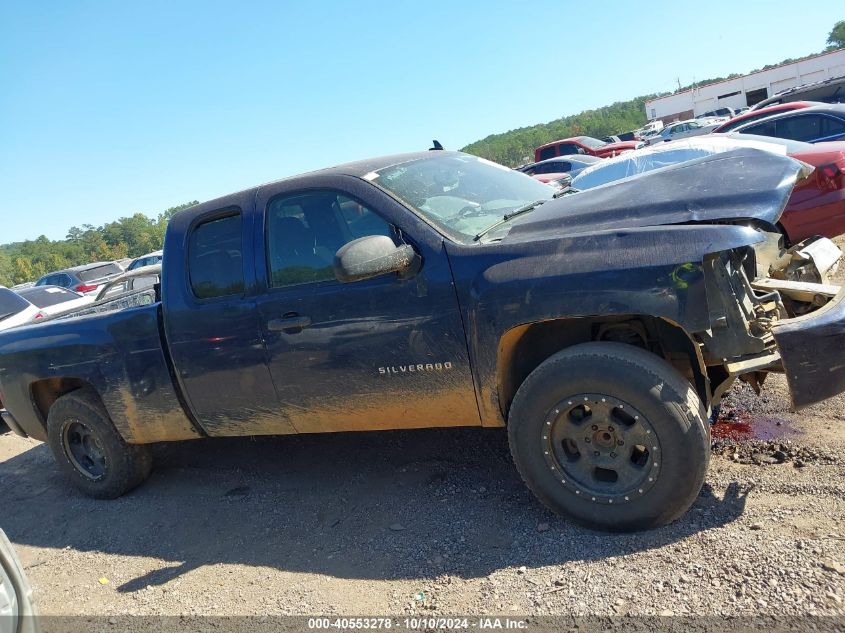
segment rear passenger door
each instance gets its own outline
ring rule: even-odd
[[[263,188],[257,197],[257,210],[264,210],[264,221],[255,241],[265,254],[257,259],[257,277],[264,279],[264,292],[259,298],[260,320],[270,368],[281,409],[298,432],[318,432],[480,424],[464,333],[447,257],[440,240],[420,240],[394,221],[400,205],[370,185],[360,181],[354,192],[337,185],[298,189],[284,183]],[[391,274],[352,283],[340,283],[335,277],[332,264],[335,252],[349,240],[372,235],[387,235],[397,243],[411,243],[422,257],[422,267],[407,279]]]
[[[167,251],[183,255],[168,259],[162,280],[165,297],[164,318],[167,339],[177,377],[189,405],[201,427],[210,435],[252,435],[293,433],[293,428],[284,413],[280,411],[267,365],[255,299],[249,292],[253,284],[251,242],[253,217],[251,195],[244,193],[233,197],[232,203],[181,217],[177,214],[171,222],[176,225],[168,231]]]

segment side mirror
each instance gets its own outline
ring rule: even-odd
[[[359,281],[391,273],[408,276],[419,270],[420,258],[411,246],[406,244],[396,246],[391,238],[381,235],[374,235],[356,239],[342,246],[335,255],[333,263],[334,272],[338,281],[345,283]]]

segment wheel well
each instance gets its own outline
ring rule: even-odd
[[[691,382],[706,408],[709,404],[709,384],[698,347],[680,326],[661,318],[637,315],[618,315],[610,317],[583,317],[551,320],[517,326],[505,333],[498,344],[497,386],[501,411],[506,420],[514,396],[520,385],[535,368],[552,355],[570,346],[591,341],[610,341],[630,344],[647,350],[665,359]]]
[[[42,424],[46,428],[47,417],[50,409],[57,399],[71,392],[84,389],[97,393],[89,382],[78,378],[68,377],[55,377],[36,381],[30,385],[31,399]]]

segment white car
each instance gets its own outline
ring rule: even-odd
[[[16,291],[19,295],[39,309],[33,320],[38,321],[44,318],[66,313],[89,305],[96,300],[93,296],[83,294],[58,286],[36,286]]]
[[[0,286],[0,330],[5,330],[32,322],[39,311],[37,307],[13,291],[5,287]]]
[[[707,123],[693,119],[674,123],[665,126],[659,134],[648,138],[648,144],[652,145],[656,143],[690,137],[709,133],[721,123]]]
[[[664,127],[663,121],[659,119],[656,119],[647,123],[641,128],[637,130],[638,134],[637,135],[642,139],[646,137],[654,135],[659,133]]]
[[[616,157],[606,159],[581,171],[571,184],[572,190],[583,191],[651,171],[704,157],[745,147],[786,155],[788,150],[782,139],[769,139],[768,137],[731,134],[720,134],[695,137],[635,150]]]
[[[153,251],[132,260],[126,269],[126,273],[141,267],[153,265],[160,263],[163,257],[163,250]]]

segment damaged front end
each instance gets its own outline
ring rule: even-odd
[[[737,378],[747,382],[758,394],[769,372],[786,372],[794,407],[800,408],[845,391],[845,362],[837,358],[845,347],[845,292],[830,282],[841,260],[842,251],[828,238],[812,238],[789,249],[782,248],[780,234],[766,233],[766,240],[754,246],[710,255],[704,262],[711,329],[699,334],[703,357],[712,386],[712,401],[715,405]]]

